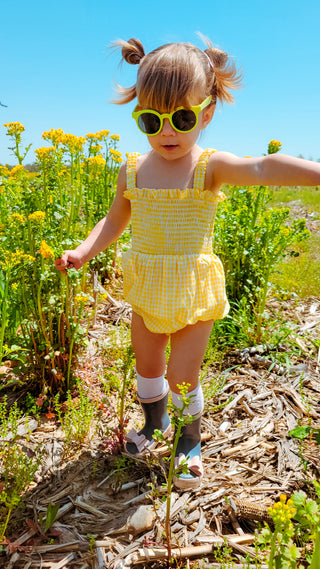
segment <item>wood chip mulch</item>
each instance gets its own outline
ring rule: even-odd
[[[314,298],[302,304],[289,303],[288,310],[298,323],[291,339],[301,350],[301,356],[294,359],[288,357],[285,365],[274,362],[271,346],[260,346],[231,352],[224,370],[209,369],[204,382],[204,389],[207,394],[206,407],[202,425],[202,452],[205,474],[200,490],[184,492],[173,489],[171,509],[171,529],[174,556],[182,561],[180,567],[191,567],[196,560],[199,568],[220,567],[214,552],[217,546],[227,544],[234,554],[234,567],[242,567],[247,553],[255,559],[254,534],[258,523],[269,522],[268,508],[283,494],[289,496],[296,490],[307,489],[319,475],[320,449],[313,438],[301,442],[287,434],[298,424],[307,425],[320,430],[320,353],[315,356],[314,341],[319,337],[320,303]],[[166,504],[162,499],[165,493],[163,489],[166,447],[159,448],[143,460],[129,460],[123,455],[114,456],[107,447],[105,433],[113,414],[107,415],[89,444],[65,459],[63,434],[56,424],[44,419],[34,427],[28,443],[36,445],[39,440],[45,441],[46,455],[37,483],[28,492],[25,498],[27,514],[13,514],[11,540],[0,556],[0,566],[5,568],[92,569],[159,568],[167,566],[167,550],[163,535]],[[98,315],[92,338],[117,318],[115,305],[109,299],[111,315],[105,310]],[[45,517],[49,503],[60,505],[56,521],[45,536],[41,530],[41,516]],[[143,419],[135,401],[129,421],[136,426]],[[223,379],[219,393],[209,393],[213,377]],[[130,319],[128,308],[119,302],[119,308],[126,319]],[[110,409],[117,406],[110,396]],[[150,481],[158,491],[151,492]]]

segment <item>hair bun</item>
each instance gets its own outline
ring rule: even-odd
[[[144,57],[145,53],[142,43],[136,38],[132,38],[125,42],[121,42],[122,48],[122,56],[125,61],[130,64],[139,64],[142,58]]]
[[[211,49],[205,51],[208,55],[213,63],[214,67],[214,68],[221,69],[219,68],[224,68],[228,60],[228,54],[225,52],[217,48],[212,47]]]

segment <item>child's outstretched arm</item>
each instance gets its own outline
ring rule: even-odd
[[[250,185],[302,186],[315,186],[320,185],[320,163],[280,154],[272,154],[262,157],[250,158],[241,158],[226,152],[216,152],[210,157],[208,172],[208,183],[213,191],[218,189],[222,184],[239,185],[239,186]]]
[[[113,243],[123,232],[129,222],[131,213],[130,202],[122,195],[126,189],[126,166],[123,164],[120,169],[118,177],[116,196],[108,213],[105,218],[101,219],[88,236],[76,249],[65,251],[61,258],[55,260],[55,267],[65,274],[67,268],[71,268],[80,269],[84,264]]]

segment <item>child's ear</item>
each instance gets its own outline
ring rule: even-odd
[[[205,109],[204,108],[202,119],[202,126],[201,128],[202,130],[206,128],[211,121],[213,117],[215,110],[215,104],[214,104],[212,105],[211,105]]]

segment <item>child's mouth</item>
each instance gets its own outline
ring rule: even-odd
[[[169,151],[174,150],[176,148],[177,148],[178,145],[163,145],[164,148]]]

